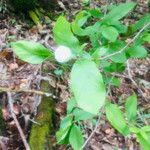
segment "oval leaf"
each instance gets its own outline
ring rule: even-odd
[[[78,106],[84,110],[93,114],[97,114],[100,108],[104,105],[106,92],[105,91],[105,87],[103,81],[102,76],[99,71],[96,65],[93,61],[87,60],[78,60],[74,65],[71,72],[71,87],[78,105]]]
[[[150,142],[150,138],[148,134],[143,131],[142,131],[138,133],[136,133],[136,136],[140,144],[143,149],[144,150],[149,150],[150,148],[150,144],[149,140]]]
[[[13,50],[18,57],[22,60],[29,63],[34,64],[40,64],[46,59],[50,57],[52,57],[52,52],[43,46],[42,44],[34,42],[29,41],[25,41],[21,40],[23,41],[19,41],[11,43],[11,45],[13,49]]]
[[[82,134],[82,133],[79,127],[75,125],[73,125],[71,129],[70,136],[69,137],[69,141],[74,150],[80,150],[84,142],[84,140]]]
[[[80,49],[80,45],[78,40],[73,34],[71,30],[71,28],[70,24],[66,19],[66,18],[62,16],[60,17],[59,17],[53,29],[54,37],[55,41],[57,44],[66,46],[74,50],[75,51]]]
[[[102,30],[101,28],[102,32],[102,35],[108,40],[112,42],[115,42],[119,34],[117,30],[115,30],[117,29],[111,26],[102,26]]]
[[[59,144],[68,144],[69,134],[70,129],[72,125],[73,117],[72,115],[69,115],[64,118],[63,119],[61,122],[59,131],[57,131],[56,136],[58,145]]]
[[[127,98],[125,105],[127,117],[129,121],[135,121],[136,117],[137,109],[137,98],[135,94]]]
[[[129,129],[126,123],[123,115],[121,111],[118,107],[117,105],[109,103],[109,104],[106,105],[106,114],[107,118],[113,127],[117,130],[122,134],[125,136],[129,134]]]
[[[103,22],[108,22],[120,20],[122,18],[134,8],[136,4],[133,2],[127,2],[129,3],[124,3],[120,4],[112,9],[108,14],[104,17]]]
[[[147,50],[142,46],[132,46],[134,47],[129,47],[131,48],[127,49],[127,53],[129,54],[131,58],[143,58],[147,56]]]

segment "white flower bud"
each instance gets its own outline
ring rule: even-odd
[[[55,50],[54,55],[55,53],[55,59],[60,63],[64,63],[70,60],[73,56],[71,51],[70,48],[64,46],[60,46]]]

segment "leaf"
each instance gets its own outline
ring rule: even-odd
[[[73,125],[71,129],[70,136],[69,137],[69,141],[74,150],[80,150],[84,142],[84,140],[82,134],[82,133],[79,127],[75,125]]]
[[[112,72],[110,73],[115,72],[121,72],[125,70],[125,64],[123,63],[109,62],[105,60],[104,60],[100,62],[100,66],[102,67],[105,72],[110,72],[108,73]]]
[[[139,133],[140,132],[140,128],[134,127],[130,127],[130,132],[135,133]]]
[[[69,139],[69,133],[70,127],[66,127],[68,128],[60,129],[60,130],[56,132],[56,137],[58,145],[59,144],[68,144],[69,142],[68,137]]]
[[[141,128],[144,132],[150,132],[150,125],[146,126],[145,126]]]
[[[90,35],[90,34],[92,30],[92,28],[88,27],[86,29],[82,29],[76,22],[73,22],[71,25],[74,35],[75,34],[79,36],[86,36]]]
[[[77,105],[76,102],[75,98],[70,98],[72,99],[68,100],[67,105],[67,114],[71,113],[72,111],[76,106]]]
[[[120,4],[116,7],[115,7],[103,18],[103,22],[107,22],[116,21],[120,20],[122,18],[134,8],[136,4],[133,2],[127,2],[129,3],[124,3]]]
[[[142,37],[143,41],[150,43],[150,32],[148,35],[148,33]]]
[[[73,50],[74,53],[75,51],[75,53],[80,50],[80,45],[78,40],[73,34],[71,30],[71,28],[70,24],[66,19],[65,17],[61,16],[60,16],[57,21],[53,29],[54,37],[55,41],[57,44],[66,46]]]
[[[150,146],[150,142],[148,141],[150,141],[150,137],[143,131],[142,131],[138,133],[136,133],[136,136],[140,144],[143,149],[144,150],[149,150]]]
[[[45,60],[48,58],[52,57],[52,52],[43,46],[42,44],[34,42],[21,40],[22,41],[19,41],[11,43],[11,48],[12,46],[13,50],[18,57],[22,60],[29,63],[34,64],[40,64]]]
[[[61,122],[59,131],[57,131],[56,136],[58,145],[59,144],[68,144],[69,132],[72,125],[73,117],[72,115],[69,115],[65,117]]]
[[[133,25],[132,26],[132,31],[135,32],[140,29],[145,25],[148,23],[149,23],[150,18],[150,14],[149,13],[145,15],[138,21]]]
[[[72,115],[68,115],[64,118],[63,119],[61,122],[60,127],[60,128],[64,129],[62,128],[67,128],[67,127],[72,125],[73,116]]]
[[[132,46],[134,47],[130,47],[129,50],[128,48],[126,52],[130,55],[131,58],[143,58],[147,56],[147,50],[142,46]]]
[[[97,8],[93,9],[88,10],[88,11],[91,15],[92,16],[96,18],[101,18],[102,17],[102,13],[101,13],[100,9],[95,9]]]
[[[103,26],[101,27],[102,33],[102,35],[108,40],[112,42],[115,42],[117,38],[119,35],[117,30],[115,30],[117,29],[111,26]]]
[[[140,144],[143,149],[144,150],[149,150],[150,146],[150,126],[145,126],[141,128],[133,127],[130,128],[130,131],[136,134],[137,140],[138,140]]]
[[[71,71],[71,87],[76,100],[79,107],[88,112],[93,114],[97,114],[100,108],[104,105],[106,93],[105,88],[103,81],[102,76],[99,71],[96,65],[93,61],[89,60],[77,60],[73,67]]]
[[[133,95],[127,98],[125,105],[126,112],[128,120],[131,122],[135,121],[137,113],[137,98],[135,94],[133,94]]]
[[[115,77],[109,77],[107,76],[104,78],[105,84],[110,85],[108,84],[115,86],[120,86],[121,82],[119,78]]]
[[[121,50],[125,45],[125,43],[121,41],[117,40],[116,42],[112,43],[110,43],[107,47],[106,45],[105,50],[107,50],[107,52],[105,54],[106,56],[110,54],[116,53],[116,52]],[[127,59],[126,58],[126,53],[124,51],[108,58],[110,59],[116,63],[125,63]]]
[[[90,13],[84,10],[80,12],[76,15],[75,20],[75,21],[79,26],[79,27],[83,26],[87,21],[90,16],[91,16]]]
[[[114,104],[108,103],[106,106],[106,114],[107,118],[113,127],[117,130],[122,134],[125,136],[127,136],[129,133],[130,132],[128,127],[126,123],[123,115],[121,111],[118,107],[118,106]]]
[[[75,118],[75,121],[79,121],[91,119],[95,116],[94,115],[90,113],[85,111],[78,108],[77,108],[73,110],[73,114]]]
[[[108,24],[116,28],[119,33],[126,33],[127,31],[127,26],[123,25],[120,21],[114,21],[113,23],[113,21],[110,23]]]

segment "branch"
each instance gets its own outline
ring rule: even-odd
[[[10,108],[10,112],[12,116],[12,117],[14,120],[18,130],[21,138],[25,147],[26,150],[30,150],[30,148],[28,144],[25,136],[19,123],[13,109],[13,105],[12,100],[13,102],[12,97],[10,92],[7,92],[8,99],[8,103]]]
[[[54,98],[56,97],[51,93],[47,93],[42,91],[36,90],[34,90],[30,89],[32,90],[24,89],[19,89],[17,90],[5,87],[0,87],[0,91],[9,92],[23,92],[32,93],[40,95],[52,96]]]
[[[131,41],[126,44],[126,46],[125,46],[120,50],[116,52],[109,55],[105,56],[99,59],[103,60],[106,59],[107,59],[115,55],[120,54],[124,51],[127,49],[125,48],[128,48],[130,44],[132,44],[139,36],[150,24],[150,22],[148,23],[144,26],[143,27],[134,37]]]

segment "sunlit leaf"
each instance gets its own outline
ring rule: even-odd
[[[71,28],[70,24],[66,19],[65,17],[61,16],[60,16],[56,22],[54,27],[53,30],[54,35],[54,39],[57,44],[66,46],[70,48],[75,53],[79,51],[80,51],[80,45],[78,40],[73,34],[71,30]]]
[[[127,136],[129,133],[130,132],[125,120],[123,114],[120,109],[119,109],[117,105],[109,103],[106,105],[106,114],[107,118],[113,127],[117,130],[122,134],[125,136]]]
[[[136,4],[133,2],[129,2],[127,3],[122,3],[120,4],[116,7],[112,8],[112,10],[103,18],[103,22],[107,22],[116,21],[120,20],[122,18],[134,8]]]
[[[23,41],[19,41],[11,43],[12,48],[16,55],[22,60],[29,63],[34,64],[40,64],[45,60],[52,57],[52,52],[43,46],[42,44],[34,42],[28,41],[21,40]]]
[[[87,60],[78,60],[73,66],[71,73],[71,87],[74,95],[77,102],[78,107],[82,108],[84,110],[93,114],[97,114],[100,108],[104,105],[105,101],[105,96],[106,92],[105,91],[105,87],[103,81],[102,76],[99,71],[96,65],[93,61]]]
[[[75,125],[73,125],[70,132],[69,141],[74,150],[80,150],[84,142],[83,136],[81,131],[79,127]]]
[[[132,122],[133,121],[135,121],[137,112],[137,98],[135,94],[131,96],[126,99],[125,108],[126,108],[126,112],[128,120]]]

